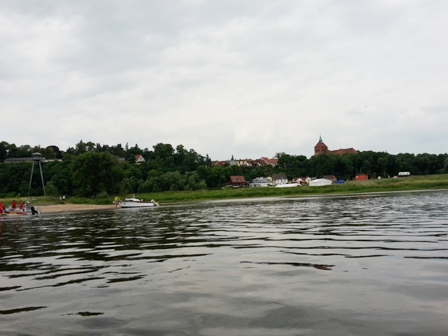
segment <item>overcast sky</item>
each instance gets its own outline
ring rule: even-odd
[[[371,150],[392,153],[448,153],[448,1],[442,0],[350,0],[336,1],[266,0],[114,1],[110,0],[62,1],[40,1],[0,0],[0,141],[22,145],[58,146],[62,150],[75,146],[80,140],[109,145],[126,144],[150,149],[158,143],[180,144],[214,160],[271,157],[279,152],[310,157],[320,135],[330,150],[352,147],[361,151]]]

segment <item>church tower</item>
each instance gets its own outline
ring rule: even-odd
[[[315,145],[314,150],[315,155],[327,154],[328,152],[328,148],[322,140],[321,136],[320,135],[319,142]]]

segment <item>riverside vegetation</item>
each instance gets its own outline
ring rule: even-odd
[[[273,166],[245,167],[227,164],[223,166],[213,165],[211,158],[199,154],[192,149],[188,150],[181,145],[174,148],[171,144],[158,143],[152,150],[142,149],[137,145],[133,147],[117,145],[113,146],[103,145],[80,141],[77,145],[62,152],[57,146],[49,146],[45,148],[10,144],[3,141],[0,145],[0,200],[25,199],[28,195],[39,198],[43,203],[47,200],[58,201],[61,195],[66,196],[67,202],[97,203],[110,204],[112,197],[137,194],[139,198],[149,199],[154,198],[163,203],[230,198],[322,194],[445,188],[448,169],[448,154],[400,154],[394,155],[383,152],[362,151],[358,154],[332,155],[319,155],[308,158],[302,155],[291,155],[284,153],[277,153],[278,164]],[[270,188],[259,188],[223,189],[231,176],[244,176],[247,182],[262,176],[266,177],[283,173],[290,180],[294,178],[307,176],[319,178],[325,175],[335,175],[338,179],[347,180],[345,184],[326,187]],[[36,152],[41,153],[47,160],[42,166],[45,183],[45,198],[39,169],[35,169],[31,180],[32,162],[12,163],[2,163],[11,158],[29,157]],[[360,173],[368,174],[371,179],[365,182],[353,182],[355,175]],[[401,171],[409,171],[413,177],[403,179],[389,178]],[[136,155],[141,155],[145,161],[140,164],[135,163]]]
[[[147,194],[138,194],[137,197],[146,200],[155,199],[162,205],[180,203],[214,200],[235,199],[269,197],[305,197],[358,194],[369,193],[394,192],[436,190],[448,189],[448,174],[439,174],[437,175],[414,176],[403,178],[394,178],[360,181],[349,181],[343,184],[335,184],[328,186],[312,187],[306,186],[291,188],[277,188],[273,187],[255,188],[224,188],[220,190],[173,191],[162,192],[158,192]],[[113,197],[104,196],[96,197],[70,197],[61,202],[58,197],[50,196],[41,196],[33,200],[40,205],[63,204],[80,204],[107,205],[113,203]],[[5,199],[6,203],[12,201],[12,199]]]

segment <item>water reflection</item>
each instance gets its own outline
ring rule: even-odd
[[[0,218],[0,324],[6,334],[83,334],[237,335],[358,334],[369,335],[404,334],[415,335],[439,334],[448,328],[446,320],[448,255],[447,233],[448,217],[446,206],[448,193],[444,191],[390,195],[309,199],[297,198],[210,202],[186,206],[175,206],[125,211],[120,210],[49,215],[11,220]]]

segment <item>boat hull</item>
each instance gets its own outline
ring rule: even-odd
[[[122,208],[145,208],[154,207],[160,205],[154,200],[152,200],[148,202],[147,201],[143,201],[143,199],[139,199],[134,197],[132,198],[127,198],[123,201],[119,201],[115,204],[117,204]]]
[[[153,203],[151,202],[118,202],[118,205],[122,208],[144,208],[153,207],[157,206]]]
[[[35,209],[34,214],[32,210],[13,210],[5,209],[3,215],[14,216],[31,216],[40,214],[40,212],[36,210]]]

